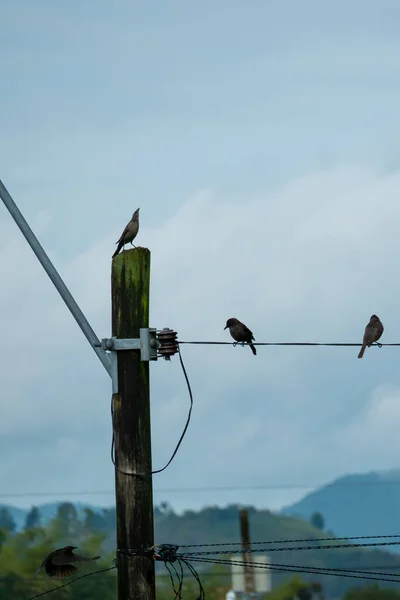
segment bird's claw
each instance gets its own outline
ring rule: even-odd
[[[380,348],[382,348],[382,343],[376,342],[376,345]]]

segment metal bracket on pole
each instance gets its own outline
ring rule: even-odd
[[[141,361],[157,360],[157,352],[159,344],[157,340],[157,330],[154,328],[140,328],[140,338],[125,339],[113,337],[102,339],[101,344],[102,349],[110,352],[111,364],[112,393],[118,393],[118,352],[130,350],[140,350]]]

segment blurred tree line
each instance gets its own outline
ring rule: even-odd
[[[66,502],[58,505],[55,517],[45,523],[38,507],[32,507],[26,516],[24,527],[19,531],[7,507],[0,507],[0,598],[6,600],[26,600],[38,593],[55,588],[71,579],[53,581],[42,572],[32,579],[33,574],[50,551],[68,544],[80,547],[78,552],[88,556],[100,555],[101,559],[93,563],[79,565],[76,577],[94,571],[111,567],[115,554],[115,508],[105,509],[95,512],[88,507],[78,512],[73,503]],[[155,508],[156,543],[176,543],[180,544],[226,542],[235,541],[238,537],[237,505],[224,508],[210,507],[198,512],[188,511],[179,516],[165,503]],[[400,600],[400,590],[373,586],[357,587],[348,579],[332,577],[320,577],[318,582],[312,581],[315,576],[293,577],[289,574],[273,573],[273,591],[261,600],[327,600],[331,598],[347,600]],[[316,530],[316,542],[323,526],[322,516],[315,516],[313,525],[290,518],[273,515],[267,511],[257,511],[253,508],[254,530],[258,530],[258,539],[307,537]],[[80,580],[48,596],[49,600],[93,600],[99,597],[99,589],[103,600],[117,600],[116,568]],[[386,559],[389,568],[399,563],[399,557],[371,550],[349,549],[340,554],[342,565],[338,565],[339,559],[337,552],[326,551],[307,554],[307,564],[323,567],[333,561],[336,566],[359,567],[361,563],[374,565],[379,557]],[[220,565],[198,569],[201,580],[206,593],[206,600],[224,600],[231,583],[229,566]],[[156,563],[157,600],[173,600],[174,596],[169,576],[163,564]],[[198,583],[186,572],[182,595],[184,600],[195,600],[198,596]],[[282,562],[288,563],[296,557],[291,553],[283,553]]]
[[[56,516],[44,528],[39,509],[34,506],[27,515],[24,529],[16,533],[16,526],[9,511],[5,508],[0,509],[0,599],[26,600],[34,595],[57,587],[67,582],[74,577],[63,580],[51,579],[42,571],[32,580],[33,574],[50,551],[68,544],[78,546],[79,552],[87,556],[101,555],[101,559],[93,563],[79,564],[75,577],[111,567],[115,554],[115,541],[111,550],[105,550],[105,543],[110,530],[115,531],[115,510],[111,509],[96,513],[86,507],[83,517],[79,518],[75,505],[66,502],[59,505]],[[101,600],[117,600],[116,568],[80,580],[47,596],[56,600],[93,600],[99,597],[99,590],[101,590]],[[225,595],[229,588],[229,578],[217,574],[213,575],[212,568],[202,583],[208,600],[216,600],[225,599]],[[169,575],[162,564],[157,564],[157,600],[169,600],[174,598]],[[183,597],[197,599],[199,590],[198,584],[189,574],[185,574],[183,589]]]
[[[111,553],[104,552],[103,544],[105,535],[97,526],[96,516],[90,509],[86,509],[84,519],[79,519],[75,506],[70,503],[63,503],[58,506],[57,515],[44,528],[42,525],[40,511],[34,506],[27,515],[24,529],[15,534],[16,526],[7,508],[0,509],[0,598],[18,600],[25,600],[36,594],[56,587],[69,580],[50,579],[42,571],[32,580],[33,574],[50,551],[68,544],[79,546],[79,552],[88,556],[102,555],[101,560],[79,566],[76,576],[111,566],[111,561],[115,556]],[[116,571],[112,570],[83,579],[54,593],[51,597],[60,600],[67,598],[71,600],[89,600],[97,597],[99,589],[102,589],[102,600],[116,600]]]

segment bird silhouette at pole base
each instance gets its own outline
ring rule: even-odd
[[[242,343],[243,346],[246,342],[249,345],[254,355],[257,354],[255,346],[252,344],[252,340],[255,340],[253,334],[247,326],[236,318],[229,318],[226,323],[224,330],[228,328],[231,336],[235,341],[235,345],[238,343]]]
[[[73,546],[65,546],[65,547],[58,549],[49,553],[43,561],[40,566],[34,574],[32,578],[36,576],[43,567],[47,575],[50,577],[64,578],[73,575],[77,569],[72,563],[77,562],[84,562],[96,560],[100,558],[100,556],[89,558],[73,553],[73,550],[78,547]]]
[[[127,225],[116,243],[117,244],[117,248],[112,257],[113,258],[118,254],[125,244],[131,243],[131,245],[135,247],[133,241],[138,233],[139,227],[139,207],[133,214],[132,218]]]
[[[369,322],[366,326],[361,349],[358,355],[358,358],[362,358],[364,354],[366,347],[370,347],[373,343],[378,341],[382,335],[384,328],[378,316],[372,315]]]

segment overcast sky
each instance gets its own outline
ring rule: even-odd
[[[136,242],[152,251],[151,327],[174,327],[181,340],[230,340],[223,328],[228,317],[237,316],[253,330],[257,341],[359,342],[372,312],[380,315],[385,327],[383,342],[400,342],[400,77],[399,0],[360,0],[329,2],[318,0],[186,0],[68,2],[0,0],[0,133],[0,175],[100,338],[110,335],[110,264],[116,241],[133,211],[140,205],[140,231]],[[345,473],[398,467],[398,424],[400,416],[400,348],[369,349],[359,361],[357,348],[259,347],[255,358],[248,348],[224,346],[183,346],[182,351],[194,394],[193,418],[182,447],[168,471],[154,477],[155,502],[169,501],[175,509],[240,502],[276,509],[302,496],[306,490],[278,486],[317,486]],[[110,380],[4,207],[0,206],[1,334],[0,501],[22,506],[65,498],[103,505],[113,505],[114,472],[110,461]],[[177,357],[151,364],[153,467],[158,468],[168,460],[185,422],[189,399]],[[168,488],[258,487],[277,486],[274,490],[167,492]]]

